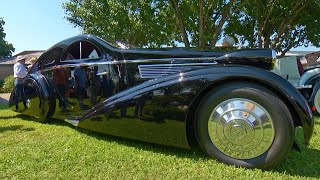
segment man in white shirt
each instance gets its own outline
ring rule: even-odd
[[[14,65],[14,84],[16,88],[15,92],[16,98],[15,97],[16,110],[18,110],[18,103],[19,99],[22,99],[24,106],[25,110],[26,108],[26,100],[23,87],[23,84],[21,83],[23,79],[27,74],[27,71],[24,64],[25,64],[26,57],[24,56],[18,56]]]

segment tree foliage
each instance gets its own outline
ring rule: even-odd
[[[4,22],[3,18],[0,18],[0,59],[7,57],[10,57],[14,51],[15,50],[12,44],[10,44],[6,41],[5,40],[6,33],[5,35],[3,25],[5,24],[5,20]]]
[[[214,46],[224,33],[234,35],[235,33],[244,35],[250,47],[272,47],[280,51],[285,52],[291,48],[311,43],[316,46],[320,46],[319,27],[319,0],[205,0],[132,0],[128,1],[124,0],[72,0],[63,4],[66,14],[66,18],[73,24],[79,27],[86,33],[92,33],[106,39],[116,40],[120,40],[137,47],[150,47],[173,46],[182,44],[186,47],[210,48]]]
[[[121,0],[71,0],[63,5],[66,11],[66,18],[73,24],[82,28],[83,32],[90,33],[101,36],[107,39],[112,39],[121,40],[138,47],[147,46],[149,47],[172,46],[182,43],[187,47],[196,46],[201,48],[214,46],[221,35],[224,26],[235,10],[249,0],[202,0],[198,1],[188,0],[133,0],[129,1]]]
[[[249,47],[269,48],[273,48],[282,53],[283,55],[292,48],[304,45],[304,46],[308,46],[310,43],[318,47],[320,46],[320,35],[319,31],[320,27],[320,9],[318,1],[310,0],[253,0],[244,6],[239,12],[235,14],[229,22],[226,28],[226,32],[231,34],[235,33],[244,35],[246,40],[248,41]]]

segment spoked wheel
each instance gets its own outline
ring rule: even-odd
[[[262,86],[255,84],[238,82],[236,83],[230,83],[219,87],[209,92],[202,100],[197,110],[196,119],[196,134],[199,145],[204,152],[224,163],[251,168],[267,168],[275,164],[284,159],[292,147],[294,139],[294,127],[291,116],[287,107],[275,94]]]

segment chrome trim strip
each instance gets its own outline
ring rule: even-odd
[[[74,126],[78,126],[79,122],[79,120],[71,119],[65,119],[65,121],[73,125]]]
[[[139,72],[140,76],[140,78],[156,78],[167,75],[179,73],[182,71],[185,71],[202,67],[207,66],[219,64],[216,62],[212,62],[214,63],[196,63],[176,64],[163,64],[143,65],[138,65]]]
[[[201,58],[203,57],[199,58],[179,58],[171,59],[173,58],[159,59],[150,59],[130,60],[122,60],[118,61],[114,60],[113,61],[109,61],[105,59],[101,59],[100,61],[88,62],[83,62],[81,59],[77,64],[77,61],[72,61],[76,63],[69,63],[66,61],[62,61],[60,65],[66,67],[76,67],[81,65],[84,66],[105,65],[116,65],[120,64],[139,63],[166,63],[170,62],[170,64],[162,64],[142,65],[138,65],[139,67],[139,71],[140,75],[142,73],[140,67],[140,66],[145,67],[149,67],[147,66],[154,67],[160,67],[167,68],[171,66],[180,66],[178,67],[185,66],[192,66],[199,67],[213,65],[218,64],[218,62],[213,60],[217,59],[215,58],[211,57],[207,57]],[[181,63],[175,64],[172,62],[176,61],[180,61],[178,60],[182,60],[186,61],[190,60],[195,61],[202,61],[209,60],[213,62],[207,63],[200,63],[202,62],[196,63]],[[45,70],[43,71],[51,70],[54,66],[50,67],[48,67],[42,70]],[[188,70],[192,68],[191,67],[187,69]],[[150,77],[144,77],[147,78],[152,78]],[[156,76],[154,77],[158,77],[160,76]],[[186,69],[182,69],[185,70],[187,70]]]
[[[107,59],[99,57],[100,58],[89,59],[91,58],[81,59],[64,60],[60,60],[62,63],[67,62],[75,62],[79,61],[79,63],[86,63],[81,61],[91,60],[100,59],[100,61],[107,62],[111,64],[127,63],[133,63],[156,62],[160,62],[167,61],[172,62],[181,60],[186,61],[190,60],[197,61],[203,61],[207,60],[210,61],[215,60],[218,58],[216,57],[195,57],[187,58],[189,57],[183,58],[185,57],[177,58],[166,58],[148,59],[141,59],[133,60],[129,59],[119,60],[111,60],[111,61]],[[97,63],[102,63],[100,62],[94,62]]]

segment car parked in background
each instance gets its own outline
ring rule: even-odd
[[[311,110],[304,98],[297,89],[286,80],[269,71],[273,68],[276,56],[275,51],[268,49],[244,49],[232,51],[209,51],[179,48],[141,49],[119,48],[93,35],[79,35],[60,42],[55,45],[42,54],[22,82],[26,98],[27,109],[23,108],[23,99],[16,96],[15,91],[12,92],[9,104],[14,111],[16,98],[19,102],[17,111],[33,117],[35,121],[44,122],[50,121],[50,117],[60,119],[79,127],[116,136],[189,149],[195,147],[200,147],[206,154],[227,164],[252,168],[268,168],[283,160],[294,146],[295,127],[303,127],[305,143],[309,142],[313,132],[314,123]]]
[[[301,92],[308,102],[313,111],[317,114],[320,114],[320,52],[314,52],[304,55],[295,54],[293,55],[288,55],[284,57],[277,59],[275,65],[274,69],[272,71],[277,74],[281,76],[287,80],[293,85]]]

